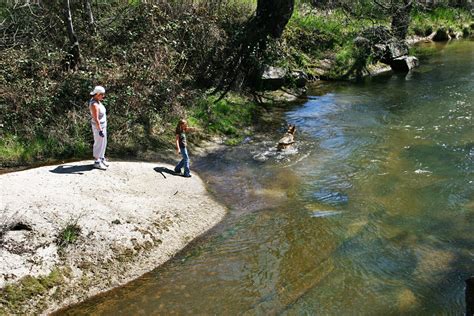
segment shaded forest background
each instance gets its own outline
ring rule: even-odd
[[[377,61],[374,55],[361,53],[354,40],[369,29],[383,27],[401,40],[408,36],[426,36],[439,29],[469,37],[473,30],[470,1],[359,0],[355,1],[231,0],[199,1],[185,0],[163,1],[107,1],[103,0],[21,1],[9,0],[0,3],[0,165],[4,167],[62,158],[89,158],[92,139],[87,104],[90,89],[99,84],[107,88],[106,105],[109,117],[109,154],[115,156],[137,156],[146,151],[156,151],[173,146],[173,132],[176,121],[181,117],[187,117],[191,124],[201,127],[204,132],[195,136],[194,140],[215,135],[225,136],[229,144],[237,144],[242,140],[265,106],[256,102],[262,89],[260,79],[266,65],[305,72],[309,78],[335,80],[351,78],[354,65],[366,66]],[[326,66],[324,77],[320,72]]]

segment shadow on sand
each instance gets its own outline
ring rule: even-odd
[[[82,174],[86,171],[90,171],[94,169],[92,164],[88,165],[64,165],[58,166],[54,169],[49,172],[60,174]]]
[[[165,167],[155,167],[154,170],[159,173],[166,179],[165,173],[175,176],[181,176],[181,174],[179,173],[173,172],[175,171]]]

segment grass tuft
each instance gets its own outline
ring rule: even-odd
[[[77,223],[77,221],[73,222],[70,222],[62,229],[57,237],[56,242],[59,248],[63,248],[67,247],[67,246],[75,243],[79,237],[81,232],[81,228],[80,227]]]

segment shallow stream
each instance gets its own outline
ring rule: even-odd
[[[463,315],[464,310],[464,279],[474,273],[474,42],[461,41],[427,47],[433,54],[421,66],[407,75],[384,75],[357,83],[328,83],[312,87],[307,102],[282,110],[269,111],[268,117],[279,118],[261,134],[238,146],[196,161],[193,166],[206,180],[213,195],[231,209],[226,220],[199,241],[162,267],[123,287],[92,299],[68,310],[68,314],[136,315],[205,314],[227,315],[244,314],[332,315],[435,314]],[[296,147],[285,153],[277,153],[274,146],[285,130],[284,122],[297,124]]]

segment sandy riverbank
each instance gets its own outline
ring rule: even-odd
[[[0,175],[0,228],[0,285],[1,291],[0,312],[37,314],[48,312],[126,283],[163,263],[194,239],[222,220],[226,212],[225,208],[216,202],[208,195],[203,182],[195,173],[191,179],[166,173],[173,167],[164,163],[114,162],[107,171],[92,169],[89,161],[40,168]]]

